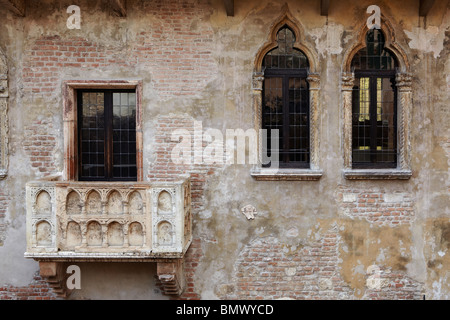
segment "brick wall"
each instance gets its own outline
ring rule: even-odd
[[[221,167],[222,163],[214,163],[210,164],[202,158],[194,158],[194,138],[202,139],[203,131],[196,131],[194,120],[192,117],[185,115],[171,115],[159,116],[155,122],[155,137],[152,146],[155,158],[149,166],[148,177],[149,181],[170,181],[177,180],[179,176],[187,174],[191,177],[191,195],[192,199],[191,204],[195,223],[195,216],[204,208],[205,204],[204,193],[208,176],[214,174],[215,170]],[[203,255],[200,239],[194,239],[185,257],[186,290],[178,299],[195,300],[201,298],[195,287],[195,271]],[[189,134],[192,144],[192,149],[186,150],[191,157],[191,164],[178,164],[173,161],[172,156],[172,151],[181,142],[178,140],[172,140],[172,134],[180,129]],[[201,144],[202,149],[206,146],[206,142]]]
[[[248,299],[252,300],[271,299],[278,299],[313,300],[318,299],[335,300],[359,299],[368,300],[421,300],[424,296],[423,284],[409,278],[404,272],[376,266],[378,269],[367,270],[365,276],[365,283],[362,288],[353,288],[343,279],[341,266],[342,260],[339,249],[342,243],[338,227],[334,227],[324,234],[322,238],[311,244],[294,248],[273,237],[256,239],[243,248],[235,263],[235,269],[231,283],[227,285],[227,293],[220,298],[231,299]]]
[[[52,132],[53,126],[52,119],[38,120],[29,126],[25,127],[24,141],[22,143],[23,147],[31,162],[31,166],[40,176],[44,176],[56,173],[58,171],[56,162],[55,161],[55,153],[57,144],[56,137]]]
[[[374,191],[340,188],[337,193],[337,200],[341,213],[352,218],[364,219],[370,222],[380,226],[384,225],[389,226],[393,226],[406,224],[410,225],[415,216],[414,209],[414,202],[410,193],[406,192],[398,192]]]
[[[155,124],[155,138],[153,148],[156,157],[149,167],[148,177],[150,181],[172,181],[177,179],[181,175],[188,174],[191,178],[191,185],[192,209],[194,215],[200,211],[206,203],[203,198],[207,177],[213,174],[217,168],[223,165],[219,163],[208,164],[204,159],[194,158],[194,145],[191,150],[192,159],[190,164],[177,164],[172,159],[172,152],[176,146],[180,143],[180,140],[172,141],[172,134],[179,129],[185,130],[190,133],[192,145],[194,143],[194,134],[198,135],[196,138],[202,139],[194,129],[194,121],[190,116],[175,115],[159,116]],[[206,144],[202,144],[202,150],[205,145]]]
[[[380,300],[422,300],[425,296],[425,292],[421,284],[404,275],[403,273],[399,272],[391,271],[388,269],[379,269],[379,275],[373,280],[379,283],[373,288],[367,288],[364,297],[361,299]],[[372,279],[375,275],[371,275]]]
[[[194,239],[185,257],[185,267],[186,285],[186,289],[184,293],[180,297],[180,299],[189,300],[196,300],[200,299],[200,294],[196,291],[195,280],[195,273],[198,265],[200,261],[203,256],[203,251],[201,245],[201,239]]]
[[[333,229],[324,235],[322,239],[310,246],[299,247],[292,251],[287,245],[272,237],[254,240],[243,249],[235,262],[234,285],[234,293],[224,297],[230,299],[281,299],[286,298],[302,300],[307,299],[349,299],[352,295],[351,289],[345,284],[340,275],[338,251],[339,240],[337,230]]]
[[[49,286],[39,275],[39,273],[36,273],[30,285],[22,287],[8,286],[0,286],[0,300],[55,300],[57,299],[56,295],[52,291],[52,290]]]
[[[136,40],[133,56],[138,64],[150,67],[153,76],[152,81],[155,88],[162,98],[174,96],[186,96],[198,94],[217,72],[217,66],[213,56],[213,31],[210,25],[204,22],[206,17],[213,13],[207,1],[180,0],[157,0],[155,1],[144,1],[143,6],[143,11],[154,17],[158,17],[157,21],[150,19],[154,23],[139,33]]]
[[[135,37],[128,37],[126,42],[119,40],[112,40],[105,44],[83,37],[74,37],[66,38],[59,35],[46,36],[36,40],[25,49],[25,57],[22,70],[24,91],[28,94],[60,94],[60,80],[62,76],[69,76],[72,69],[85,71],[126,69],[129,73],[127,77],[134,75],[137,66],[146,68],[152,75],[152,83],[155,90],[159,93],[161,98],[176,96],[196,95],[203,89],[217,71],[216,62],[213,58],[213,29],[201,20],[212,11],[205,0],[200,2],[187,0],[180,1],[176,0],[165,1],[159,1],[148,1],[141,3],[143,9],[135,8],[157,18],[146,18],[145,29],[138,30]]]
[[[86,69],[105,68],[112,63],[118,65],[125,64],[124,60],[117,61],[114,52],[104,47],[99,46],[95,43],[87,39],[79,37],[64,39],[57,35],[43,37],[35,41],[29,49],[25,51],[25,58],[22,71],[24,90],[26,94],[47,94],[55,91],[60,88],[60,78],[64,70],[69,68]]]

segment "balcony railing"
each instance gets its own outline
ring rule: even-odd
[[[188,177],[178,182],[157,183],[141,182],[82,182],[42,180],[28,183],[26,187],[27,231],[27,248],[26,257],[42,261],[148,261],[183,257],[192,240],[192,227],[190,181]]]

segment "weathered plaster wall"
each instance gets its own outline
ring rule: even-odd
[[[67,8],[73,1],[28,1],[26,15],[23,19],[0,7],[3,28],[0,34],[0,49],[4,52],[9,70],[9,175],[0,183],[0,298],[17,297],[10,291],[33,286],[37,263],[23,258],[25,247],[25,182],[48,175],[61,174],[63,169],[62,81],[78,79],[138,79],[143,81],[144,169],[146,181],[172,179],[182,173],[191,173],[194,217],[194,242],[186,258],[188,287],[182,298],[195,299],[251,298],[344,299],[428,299],[448,299],[450,295],[450,198],[450,143],[449,120],[450,64],[449,43],[450,11],[446,1],[437,1],[426,20],[418,18],[418,1],[333,1],[327,18],[320,16],[318,1],[256,1],[235,2],[235,17],[227,17],[221,0],[128,1],[127,18],[115,17],[105,1],[78,1],[82,11],[81,31],[66,29]],[[202,129],[248,129],[254,127],[252,77],[256,54],[267,41],[273,23],[279,19],[287,2],[305,37],[299,40],[314,49],[320,77],[320,166],[325,173],[319,181],[255,181],[250,175],[251,165],[230,165],[197,163],[175,166],[168,157],[176,143],[170,138],[174,129],[186,129],[194,133],[196,120],[202,123]],[[343,176],[343,118],[340,83],[345,54],[357,40],[359,30],[367,18],[366,9],[371,4],[378,4],[384,17],[393,26],[396,40],[406,53],[413,77],[412,142],[412,179],[404,181],[348,181]],[[164,299],[154,278],[156,271],[153,265],[82,263],[82,289],[71,296],[75,299]],[[381,286],[378,291],[369,285],[373,265],[378,266]],[[239,210],[249,204],[257,209],[255,220],[248,220]]]

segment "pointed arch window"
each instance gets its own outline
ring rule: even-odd
[[[352,168],[397,168],[397,90],[395,81],[397,64],[395,57],[384,47],[385,41],[382,31],[377,29],[371,29],[366,36],[366,47],[357,52],[352,60],[351,65],[354,75],[354,79],[352,99]]]
[[[343,131],[344,177],[348,179],[408,179],[412,176],[411,167],[411,153],[410,132],[412,101],[412,85],[409,62],[405,53],[399,44],[395,40],[393,29],[389,22],[383,19],[381,29],[374,29],[368,30],[363,26],[357,43],[351,47],[344,60],[344,66],[341,85],[343,106],[344,126]]]
[[[258,141],[258,162],[251,170],[251,176],[260,181],[280,181],[319,180],[323,174],[320,165],[320,127],[319,123],[320,107],[320,77],[317,71],[318,62],[317,54],[307,41],[303,41],[304,35],[301,25],[289,11],[286,5],[285,11],[273,25],[269,34],[268,40],[260,49],[256,56],[252,84],[253,93],[254,129],[259,132]]]
[[[309,64],[306,55],[300,50],[294,47],[296,41],[294,32],[288,27],[284,26],[277,32],[277,47],[268,52],[263,59],[262,68],[264,72],[262,111],[262,129],[267,129],[267,150],[262,151],[272,158],[273,153],[278,153],[278,168],[310,168],[310,145],[309,86],[307,81]],[[273,131],[278,129],[278,149],[271,145]],[[273,167],[274,163],[269,163],[262,166]]]

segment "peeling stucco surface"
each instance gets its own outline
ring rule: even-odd
[[[382,13],[393,26],[397,42],[406,53],[411,66],[413,94],[411,138],[413,176],[408,181],[348,181],[343,177],[342,124],[340,77],[345,54],[351,49],[366,18],[365,8],[373,2],[334,2],[329,17],[319,16],[316,4],[287,1],[291,13],[300,23],[305,36],[300,40],[315,50],[320,78],[320,166],[325,173],[319,181],[255,181],[250,175],[251,165],[184,166],[181,171],[193,174],[196,194],[193,228],[194,237],[198,243],[190,272],[194,286],[189,288],[202,299],[243,298],[246,291],[240,287],[244,275],[256,278],[271,267],[280,290],[275,293],[265,288],[265,297],[279,298],[396,299],[449,299],[450,291],[450,217],[450,136],[449,119],[450,68],[449,37],[450,9],[439,0],[424,25],[418,25],[417,4],[409,6],[385,1],[380,3]],[[157,179],[157,168],[163,161],[157,153],[172,143],[162,129],[167,119],[180,121],[173,128],[185,125],[191,130],[193,121],[201,121],[204,130],[248,129],[254,126],[252,79],[255,56],[267,41],[273,24],[283,12],[284,2],[252,0],[236,3],[235,17],[226,17],[221,1],[198,1],[199,10],[178,26],[190,40],[202,44],[190,50],[179,48],[186,55],[199,60],[187,70],[184,65],[170,65],[175,61],[159,63],[154,59],[176,51],[179,32],[173,32],[169,17],[164,17],[161,10],[165,6],[182,11],[197,1],[155,1],[163,7],[153,7],[151,2],[135,0],[126,18],[113,18],[104,6],[90,1],[80,1],[86,7],[80,32],[65,29],[66,9],[56,1],[45,0],[41,8],[33,4],[29,16],[19,19],[4,11],[4,31],[0,33],[0,48],[5,54],[9,70],[10,95],[8,116],[10,125],[9,172],[0,185],[8,196],[0,203],[5,209],[0,250],[0,286],[25,286],[31,283],[38,267],[36,262],[25,259],[25,183],[44,175],[33,164],[31,152],[25,148],[34,133],[54,137],[48,168],[51,174],[61,174],[63,170],[63,134],[61,82],[68,79],[138,79],[143,81],[143,127],[145,180]],[[83,289],[73,295],[72,299],[166,299],[157,287],[155,265],[83,263]],[[84,40],[95,53],[115,60],[96,67],[86,62],[82,67],[63,67],[56,70],[48,93],[37,93],[32,90],[44,86],[24,74],[39,73],[40,67],[34,65],[33,56],[53,50],[37,50],[38,41],[49,41],[50,45]],[[368,285],[372,265],[379,267],[380,290]],[[249,204],[258,211],[254,219],[247,219],[240,210]],[[255,254],[254,267],[245,260],[249,253]],[[309,288],[299,290],[309,271]],[[308,264],[317,267],[316,273],[306,269]],[[330,256],[325,243],[333,243]],[[259,278],[254,284],[264,287]],[[74,52],[81,54],[81,44]]]
[[[414,27],[411,31],[405,30],[406,34],[410,40],[408,44],[411,49],[415,49],[425,53],[432,53],[434,58],[439,57],[444,48],[445,33],[449,30],[450,26],[450,14],[447,12],[445,16],[443,16],[442,20],[442,24],[438,26],[432,25],[425,27],[424,26],[418,27]]]

